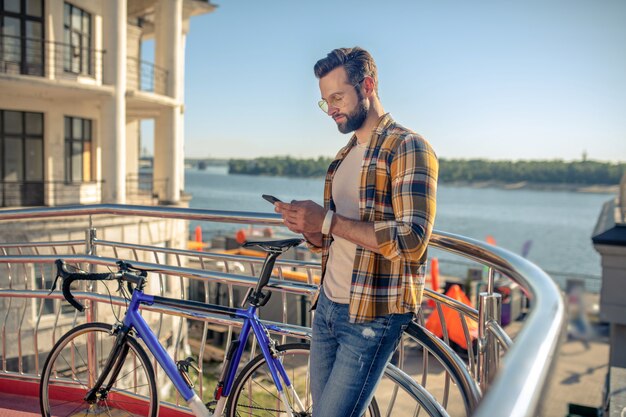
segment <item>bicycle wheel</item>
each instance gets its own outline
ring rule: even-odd
[[[442,340],[417,323],[411,322],[405,331],[405,335],[418,344],[427,352],[426,358],[422,357],[422,361],[425,367],[433,366],[435,368],[441,368],[444,376],[443,391],[441,404],[444,408],[448,409],[448,398],[451,386],[449,379],[452,381],[457,394],[459,395],[464,407],[465,415],[471,416],[478,405],[482,396],[479,386],[470,373],[468,367],[458,355]],[[426,390],[432,391],[427,385],[423,373],[421,383]],[[428,373],[428,369],[424,369],[423,372]]]
[[[237,377],[234,383],[226,408],[226,415],[230,417],[268,417],[272,416],[293,417],[288,414],[275,386],[264,356],[260,354],[247,364]],[[282,364],[290,379],[293,387],[304,408],[302,410],[292,392],[284,391],[287,400],[294,412],[293,416],[304,417],[311,416],[312,404],[309,381],[309,357],[310,345],[305,343],[296,343],[276,346]],[[365,415],[367,417],[380,417],[380,413],[375,399],[373,399]]]
[[[139,416],[156,417],[158,410],[158,402],[154,371],[145,351],[134,338],[128,336],[124,350],[128,352],[125,357],[118,360],[125,360],[113,382],[110,374],[94,401],[88,403],[84,398],[101,373],[117,337],[112,332],[112,326],[104,323],[89,323],[78,326],[67,333],[55,344],[46,361],[42,373],[40,385],[40,403],[42,415],[46,417],[61,417],[100,414],[107,416]],[[107,391],[106,386],[111,386]]]

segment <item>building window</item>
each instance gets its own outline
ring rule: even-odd
[[[91,36],[91,14],[69,3],[64,3],[64,41],[66,50],[64,56],[64,71],[76,74],[84,74],[93,75],[92,61]]]
[[[65,116],[65,179],[67,183],[78,182],[85,182],[92,181],[92,120]]]
[[[44,22],[43,13],[44,7],[43,0],[2,0],[0,4],[0,72],[44,76]]]
[[[44,122],[43,113],[28,112],[7,110],[0,110],[0,206],[10,207],[15,206],[43,205],[43,140]]]

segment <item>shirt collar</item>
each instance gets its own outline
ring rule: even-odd
[[[382,115],[377,122],[376,127],[372,131],[369,140],[366,145],[368,148],[375,147],[378,141],[378,138],[394,121],[390,114],[391,113],[387,113]],[[353,136],[353,138],[356,142],[356,136]]]
[[[377,137],[385,131],[394,121],[390,113],[386,113],[380,117],[375,128],[373,130],[369,140],[366,146],[369,148],[376,142],[372,140],[375,136]],[[355,134],[353,134],[345,147],[340,150],[338,157],[341,159],[343,159],[347,153],[357,142],[357,138]]]
[[[394,121],[389,112],[380,117],[375,128],[374,127],[373,133],[379,135],[385,130],[387,129],[389,125],[393,123]]]

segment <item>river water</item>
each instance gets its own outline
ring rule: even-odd
[[[480,240],[492,236],[497,245],[519,254],[523,253],[523,246],[527,245],[527,258],[548,272],[562,285],[567,278],[580,277],[585,280],[587,289],[594,292],[599,291],[600,258],[592,246],[591,235],[603,203],[614,197],[610,194],[597,194],[556,191],[507,190],[491,188],[453,187],[442,184],[438,190],[435,229],[462,235]],[[186,171],[185,190],[193,196],[190,206],[194,208],[262,212],[273,212],[272,206],[261,198],[261,194],[272,194],[285,201],[293,199],[309,199],[322,203],[323,178],[311,179],[238,175],[228,175],[225,167],[210,167],[203,171],[192,169]],[[466,273],[466,266],[461,272],[460,258],[440,251],[431,251],[431,255],[441,259],[441,270],[443,274],[458,275]],[[232,233],[242,225],[211,225],[203,222],[205,237],[217,232]]]

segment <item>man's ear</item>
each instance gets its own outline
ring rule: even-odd
[[[368,98],[375,93],[375,86],[373,78],[369,76],[365,76],[362,83],[363,89],[363,91],[366,97],[368,97]]]

